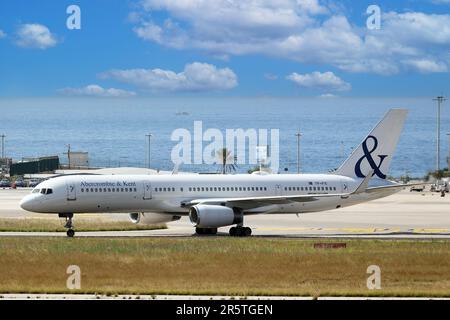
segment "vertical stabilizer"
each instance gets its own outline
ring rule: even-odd
[[[408,111],[405,109],[390,109],[384,117],[366,137],[361,143],[335,172],[336,174],[356,178],[365,178],[367,174],[373,171],[372,177],[377,177],[381,179],[385,179],[389,169],[391,161],[397,145]]]

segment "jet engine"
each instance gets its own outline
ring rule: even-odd
[[[236,224],[242,223],[243,219],[243,213],[238,209],[224,206],[216,205],[204,205],[200,204],[191,207],[189,211],[189,216],[190,220],[194,226],[202,228],[214,228],[226,226]]]
[[[179,216],[167,214],[153,213],[130,213],[130,218],[132,222],[136,224],[147,225],[157,224],[179,220],[181,217]]]

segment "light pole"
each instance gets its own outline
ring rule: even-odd
[[[297,138],[297,174],[301,173],[300,172],[300,139],[302,135],[299,131],[298,133],[295,134]]]
[[[450,133],[447,133],[449,145],[448,144],[448,149],[447,164],[447,168],[449,172],[450,170]]]
[[[6,136],[3,134],[0,136],[2,140],[1,155],[2,158],[5,158],[4,147],[4,140]]]
[[[71,169],[71,145],[69,144],[67,145],[66,145],[68,149],[67,153],[68,157],[68,169]]]
[[[442,96],[439,96],[433,99],[433,101],[438,101],[437,118],[437,132],[436,151],[436,174],[439,174],[440,166],[440,112],[441,104],[448,99]]]
[[[148,134],[146,134],[146,136],[148,139],[148,167],[150,170],[151,166],[151,140],[152,134],[150,133]]]

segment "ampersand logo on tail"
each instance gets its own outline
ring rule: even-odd
[[[386,175],[380,170],[380,168],[383,162],[388,155],[378,155],[380,160],[378,164],[377,164],[371,154],[377,149],[378,145],[378,141],[375,136],[369,135],[362,144],[362,147],[364,154],[356,163],[355,168],[355,173],[357,177],[362,178],[367,177],[362,173],[361,168],[362,161],[366,158],[373,171],[373,176],[375,175],[382,179],[386,179]],[[367,143],[369,139],[373,140],[373,146],[371,150],[368,149]]]

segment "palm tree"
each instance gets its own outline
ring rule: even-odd
[[[236,156],[233,156],[232,152],[226,148],[223,148],[216,152],[217,162],[219,164],[222,166],[222,174],[226,174],[228,172],[236,171],[237,166],[236,163],[237,159]]]

